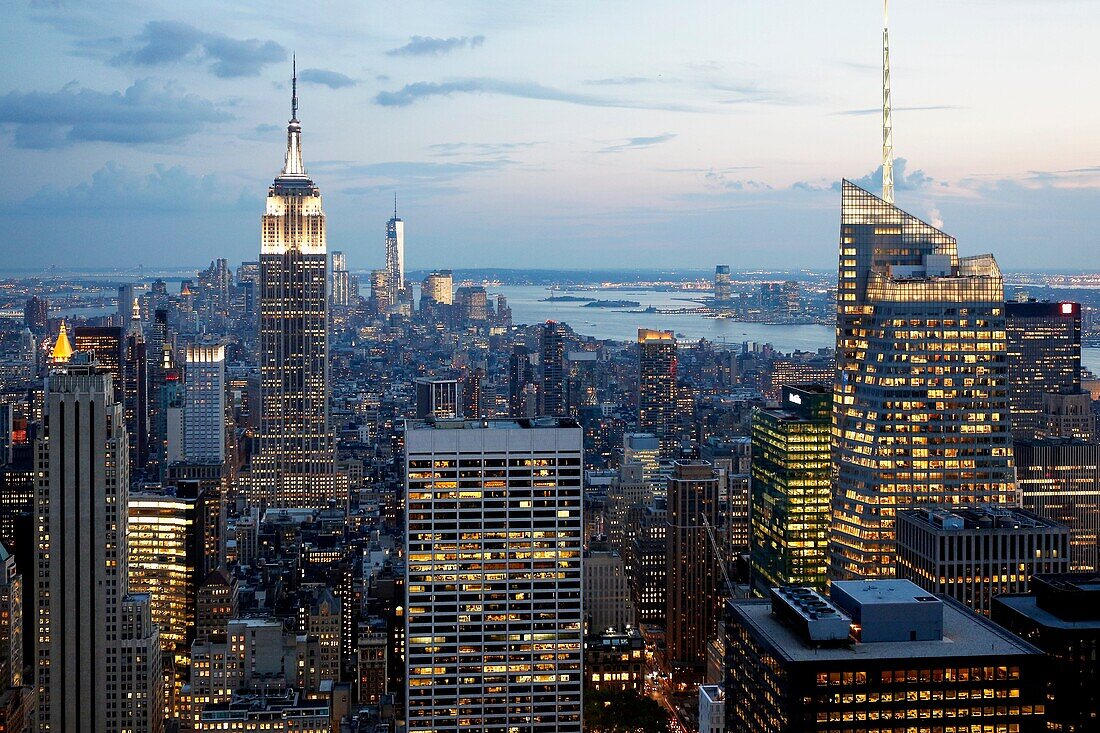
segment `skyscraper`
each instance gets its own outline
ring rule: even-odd
[[[1078,394],[1081,389],[1081,306],[1076,302],[1018,302],[1010,301],[1005,304],[1006,317],[1007,355],[1012,434],[1015,439],[1035,438],[1043,433],[1043,398],[1045,393]]]
[[[260,311],[261,422],[258,453],[252,460],[252,484],[267,505],[286,507],[322,507],[335,500],[334,439],[330,429],[326,226],[320,191],[307,174],[302,161],[301,126],[298,119],[295,77],[284,167],[269,188],[266,211],[262,220]]]
[[[959,258],[955,239],[847,181],[843,182],[837,326],[837,367],[833,406],[833,459],[837,482],[833,497],[833,522],[830,549],[832,575],[837,579],[894,575],[895,562],[894,514],[898,509],[940,504],[1011,503],[1015,500],[1009,431],[1005,325],[1002,276],[992,255]]]
[[[29,731],[33,710],[32,679],[26,679],[24,673],[24,636],[29,630],[24,628],[23,577],[16,565],[15,559],[0,541],[0,729],[6,733],[24,733]],[[24,553],[24,557],[29,559],[30,553]]]
[[[730,269],[729,265],[717,265],[715,270],[714,287],[714,300],[719,303],[725,303],[729,302],[731,295],[731,286]]]
[[[98,327],[92,326],[77,326],[73,331],[72,350],[78,352],[88,352],[92,354],[100,369],[110,374],[115,401],[120,404],[124,403],[125,383],[124,364],[126,359],[125,346],[125,329],[119,326]]]
[[[221,464],[225,463],[226,423],[225,390],[225,361],[224,346],[188,345],[185,354],[186,373],[184,389],[184,436],[183,453],[185,462],[196,464]]]
[[[582,598],[582,433],[572,420],[543,418],[536,420],[409,422],[406,429],[407,523],[407,604],[406,608],[407,726],[410,733],[457,733],[471,728],[490,733],[528,732],[581,733]]]
[[[38,542],[36,546],[36,652],[39,730],[53,733],[114,730],[158,731],[162,728],[159,635],[149,619],[148,596],[128,596],[128,441],[123,425],[122,405],[115,400],[110,374],[104,374],[83,354],[77,354],[67,367],[50,374],[46,399],[46,435],[37,442],[38,476],[35,507]]]
[[[453,274],[451,270],[440,270],[431,272],[424,278],[421,294],[421,308],[424,307],[425,299],[432,304],[452,305],[453,301]]]
[[[347,269],[346,253],[339,251],[332,252],[331,283],[332,306],[345,307],[352,305],[352,294],[350,290],[350,274]]]
[[[564,416],[566,409],[565,384],[565,339],[566,331],[564,325],[553,321],[547,321],[541,328],[541,369],[540,414],[546,416]]]
[[[790,585],[808,586],[824,589],[827,581],[831,483],[830,436],[832,395],[819,385],[784,386],[780,409],[755,410],[752,417],[751,546],[752,581],[755,587],[763,592],[772,587]]]
[[[530,358],[530,354],[526,346],[518,344],[513,346],[513,350],[509,357],[509,412],[512,417],[529,417],[528,412],[527,387],[534,383],[534,373]]]
[[[404,221],[397,216],[397,199],[395,193],[394,202],[394,216],[387,222],[386,239],[386,267],[391,305],[398,303],[401,292],[405,287],[404,234]]]
[[[699,461],[675,461],[673,475],[668,482],[668,524],[666,538],[667,589],[666,642],[668,662],[675,676],[681,674],[698,679],[705,666],[707,641],[715,634],[719,604],[719,580],[720,572],[716,550],[710,539],[719,517],[719,481],[712,464]]]
[[[673,331],[638,330],[639,364],[638,431],[655,434],[661,440],[662,452],[667,456],[673,453],[672,445],[676,438],[677,426],[676,414],[677,346]]]

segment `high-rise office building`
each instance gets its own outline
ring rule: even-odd
[[[386,262],[387,280],[391,305],[397,304],[401,296],[401,291],[405,289],[405,256],[404,223],[397,213],[397,202],[395,193],[393,217],[387,222],[386,233]]]
[[[882,579],[832,583],[830,599],[808,588],[790,587],[770,590],[770,600],[730,600],[726,617],[726,731],[733,733],[874,733],[912,731],[1015,731],[1033,733],[1043,730],[1045,707],[1043,684],[1046,670],[1040,650],[986,619],[954,603],[941,601],[906,580]]]
[[[564,416],[566,411],[565,378],[565,346],[566,330],[563,324],[548,320],[541,328],[541,365],[540,416]]]
[[[115,401],[121,405],[124,401],[125,382],[124,365],[126,360],[125,345],[125,329],[119,326],[100,327],[88,326],[78,326],[72,330],[72,351],[91,353],[102,371],[110,375]]]
[[[183,453],[185,462],[196,464],[224,464],[226,457],[225,351],[223,346],[188,345],[185,354],[184,411],[184,434]]]
[[[416,419],[432,418],[441,419],[453,419],[462,417],[462,391],[458,379],[430,378],[419,378],[415,380],[416,398]]]
[[[38,542],[36,548],[36,654],[39,730],[53,733],[114,730],[159,731],[162,726],[162,682],[158,631],[149,621],[148,597],[128,595],[128,448],[121,404],[115,399],[111,375],[102,373],[84,354],[77,354],[68,366],[50,374],[46,399],[46,434],[37,442],[38,475],[35,508]]]
[[[453,304],[453,274],[451,270],[439,270],[430,272],[423,281],[421,293],[421,306],[422,310],[426,301],[432,304],[449,305]]]
[[[837,367],[833,406],[835,487],[830,552],[832,577],[838,578],[892,576],[895,564],[894,515],[898,509],[940,504],[1012,503],[1015,498],[1012,469],[1002,274],[991,254],[960,259],[955,239],[847,181],[843,182],[837,326]]]
[[[320,192],[303,166],[295,80],[284,167],[268,190],[266,213],[262,220],[260,321],[261,421],[257,453],[252,459],[251,477],[255,492],[270,507],[323,507],[338,500],[334,472],[334,437],[330,429],[327,264],[325,219]]]
[[[1018,486],[1023,507],[1040,516],[1070,528],[1070,569],[1075,572],[1100,572],[1100,442],[1067,438],[1016,441],[1014,447]]]
[[[534,371],[529,351],[525,345],[515,345],[509,357],[509,414],[513,417],[533,417],[535,412],[534,406],[530,404],[528,387],[534,384]]]
[[[460,320],[472,324],[484,324],[488,318],[488,303],[487,294],[483,286],[464,286],[457,289],[454,296],[454,304],[457,310],[457,315]]]
[[[117,290],[118,294],[117,303],[117,323],[123,327],[128,323],[131,313],[131,309],[135,296],[135,288],[133,284],[120,284]]]
[[[388,270],[383,269],[371,271],[370,279],[371,285],[371,296],[374,306],[376,315],[385,317],[389,312],[395,302],[391,298]]]
[[[23,577],[16,565],[16,559],[0,541],[0,731],[7,733],[30,733],[33,709],[33,679],[26,677],[24,666],[29,660],[24,660],[24,634],[30,629],[25,629]],[[23,554],[29,561],[30,553]]]
[[[598,635],[609,629],[622,629],[635,625],[635,611],[631,602],[630,592],[623,559],[618,553],[611,549],[607,541],[592,540],[584,555],[583,572],[583,594],[585,615],[589,634]]]
[[[824,589],[827,583],[831,485],[831,461],[830,446],[832,394],[819,384],[784,388],[780,408],[756,410],[752,416],[751,547],[752,583],[760,592],[775,586],[796,585]]]
[[[729,265],[717,265],[715,270],[714,287],[714,300],[719,303],[729,303],[731,296],[731,286],[730,269]]]
[[[1020,302],[1010,301],[1005,304],[1009,387],[1012,436],[1017,439],[1034,438],[1043,433],[1043,397],[1045,393],[1075,394],[1081,391],[1081,305],[1073,302]]]
[[[1079,733],[1095,731],[1100,720],[1100,656],[1096,653],[1100,645],[1100,586],[1096,573],[1072,573],[1059,575],[1037,575],[1032,580],[1030,593],[1001,595],[993,599],[991,617],[993,621],[1038,647],[1047,655],[1048,663],[1044,682],[1049,703],[1045,711],[1046,730]]]
[[[130,448],[131,472],[142,469],[147,465],[149,453],[149,355],[142,328],[139,302],[134,298],[124,344],[124,396],[123,403]]]
[[[648,329],[638,329],[639,364],[638,431],[655,434],[662,441],[662,452],[666,455],[672,455],[672,444],[677,432],[676,392],[677,386],[677,344],[672,331],[656,331]]]
[[[332,251],[331,282],[330,288],[332,305],[338,307],[349,307],[352,303],[352,294],[350,288],[350,274],[347,269],[347,262],[345,253],[340,251]]]
[[[699,461],[675,461],[673,476],[668,480],[666,547],[666,654],[674,675],[690,678],[700,676],[705,667],[707,642],[716,632],[721,576],[716,548],[711,540],[719,519],[719,481],[712,464]]]
[[[49,305],[47,299],[37,296],[33,296],[26,301],[24,308],[24,325],[34,333],[39,336],[44,335],[48,327],[48,315]]]
[[[664,625],[667,611],[668,581],[667,553],[669,529],[667,497],[657,496],[631,516],[634,537],[628,554],[624,561],[630,568],[631,599],[639,622]]]
[[[128,537],[129,589],[131,593],[148,595],[150,602],[150,617],[159,628],[164,678],[165,708],[168,718],[178,718],[182,714],[180,695],[182,685],[187,681],[190,665],[190,644],[195,638],[197,590],[203,575],[208,550],[204,542],[207,519],[203,498],[163,489],[131,493],[128,504]]]
[[[937,596],[948,596],[981,614],[989,615],[992,597],[1002,594],[1026,592],[1030,578],[1035,574],[1064,573],[1069,569],[1069,530],[1064,526],[1019,509],[981,506],[951,511],[940,509],[912,509],[899,512],[897,518],[897,576],[909,580]]]
[[[545,419],[519,420],[408,422],[406,433],[407,519],[406,525],[407,595],[406,614],[407,728],[412,733],[482,730],[488,733],[507,733],[511,731],[581,733],[582,658],[582,432],[573,420]]]

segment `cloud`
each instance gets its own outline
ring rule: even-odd
[[[255,192],[250,196],[243,187],[238,191],[229,190],[216,175],[195,176],[179,166],[167,167],[160,164],[143,176],[113,162],[109,163],[92,175],[91,180],[68,187],[44,186],[25,200],[3,204],[8,215],[39,215],[97,217],[110,216],[117,212],[134,212],[142,214],[161,214],[187,211],[241,210],[257,207]]]
[[[747,191],[760,192],[774,190],[771,185],[754,180],[738,179],[729,178],[724,172],[710,168],[704,175],[705,185],[709,188],[730,191]]]
[[[218,33],[205,32],[189,24],[177,21],[150,21],[132,41],[135,46],[114,56],[110,61],[115,66],[152,66],[187,61],[209,64],[209,68],[217,77],[230,78],[258,75],[264,66],[286,60],[286,50],[276,42],[257,39],[237,39]]]
[[[477,143],[460,142],[438,143],[427,146],[433,155],[440,157],[449,157],[461,155],[484,156],[501,156],[519,150],[532,148],[544,143],[535,141],[526,141],[524,142]]]
[[[385,182],[396,183],[452,181],[466,176],[499,169],[516,164],[506,157],[493,160],[458,161],[449,162],[411,161],[395,161],[366,164],[358,164],[345,161],[322,161],[311,166],[313,170],[325,171],[339,178],[376,183]],[[345,193],[359,189],[344,189]]]
[[[204,129],[207,124],[229,120],[231,116],[204,98],[183,92],[178,86],[142,78],[123,92],[100,92],[71,83],[56,92],[10,92],[0,98],[0,123],[15,124],[15,145],[26,148],[56,148],[79,142],[97,141],[128,144],[176,142]]]
[[[917,111],[945,111],[962,109],[962,107],[951,105],[929,105],[926,106],[893,107],[891,110],[904,112]],[[878,115],[882,114],[882,107],[872,108],[844,110],[833,114],[845,116],[863,116]]]
[[[600,86],[626,86],[643,84],[653,82],[658,80],[647,77],[631,76],[621,76],[606,78],[584,80],[582,83],[589,85]]]
[[[392,49],[386,52],[389,56],[436,56],[446,54],[458,49],[480,47],[484,42],[486,38],[482,35],[442,38],[419,36],[412,36],[407,44],[398,48]]]
[[[601,149],[597,152],[602,153],[616,153],[631,149],[648,148],[668,142],[675,138],[677,134],[669,133],[664,133],[655,136],[637,137],[630,138],[623,142],[614,144]]]
[[[926,189],[937,182],[921,170],[908,171],[908,161],[904,158],[895,158],[893,167],[894,179],[894,186],[896,190],[915,190]],[[882,187],[882,165],[865,176],[850,180],[858,186],[869,191],[879,191]],[[832,187],[836,190],[840,190],[840,181],[834,183]]]
[[[679,104],[636,101],[603,96],[576,93],[544,86],[534,82],[522,82],[485,78],[475,78],[443,82],[418,82],[407,85],[396,91],[382,91],[376,95],[375,102],[381,106],[400,107],[408,106],[420,100],[440,96],[447,97],[457,94],[495,94],[535,100],[556,101],[585,106],[699,112],[704,110]]]
[[[305,83],[312,83],[326,86],[332,89],[338,89],[355,85],[356,81],[344,74],[332,70],[309,68],[311,69],[304,69],[298,73],[299,80]]]

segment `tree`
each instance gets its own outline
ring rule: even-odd
[[[598,691],[589,689],[585,691],[584,716],[584,730],[588,733],[666,733],[669,729],[669,715],[656,700],[628,691]]]

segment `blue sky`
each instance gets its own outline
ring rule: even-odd
[[[7,63],[0,85],[0,144],[10,180],[0,199],[0,248],[9,267],[202,264],[217,256],[254,260],[266,187],[281,165],[289,106],[290,54],[297,53],[306,165],[325,196],[330,248],[344,250],[353,269],[375,267],[383,260],[384,223],[397,190],[406,224],[408,267],[712,267],[834,267],[839,214],[836,182],[844,176],[874,187],[878,160],[881,6],[878,0],[796,0],[536,2],[223,2],[153,3],[122,0],[62,0],[10,3],[0,35]],[[994,252],[1005,268],[1100,268],[1100,104],[1093,93],[1100,64],[1100,3],[1083,0],[893,0],[891,31],[899,205],[958,236],[963,253]]]

